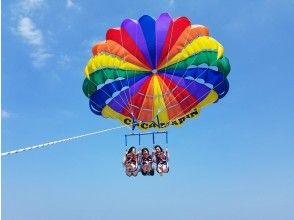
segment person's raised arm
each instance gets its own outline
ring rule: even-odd
[[[152,159],[153,162],[156,163],[157,163],[156,154],[155,155],[155,150],[153,150],[151,155]]]
[[[168,148],[165,149],[166,160],[169,161],[170,157],[169,150],[168,152]]]

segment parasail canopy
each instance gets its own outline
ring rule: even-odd
[[[162,13],[157,20],[147,15],[142,16],[139,20],[125,19],[122,23],[120,28],[112,28],[107,31],[105,41],[97,43],[92,49],[93,54],[85,68],[85,79],[83,85],[84,94],[89,98],[89,104],[91,111],[97,115],[120,120],[124,124],[138,123],[138,127],[143,129],[154,128],[164,128],[170,125],[181,125],[186,119],[196,117],[203,107],[216,102],[227,94],[229,87],[227,76],[230,71],[229,61],[224,55],[224,47],[215,39],[209,36],[209,29],[202,25],[192,25],[187,17],[180,17],[172,19],[168,13]]]

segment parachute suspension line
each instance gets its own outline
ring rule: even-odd
[[[169,59],[170,49],[171,43],[173,32],[174,26],[174,22],[172,22],[171,32],[171,36],[169,40],[168,53],[166,57],[166,61],[167,63]],[[166,72],[167,67],[165,67],[164,70]]]
[[[208,89],[208,92],[204,93],[199,99],[200,100],[210,93],[213,88],[212,87],[209,91]],[[192,103],[190,104],[182,110],[184,111],[184,112],[188,109],[194,105],[196,104],[194,103]],[[188,88],[193,82],[195,80],[191,80],[190,84],[189,82],[188,85],[184,87],[184,89]],[[174,118],[174,120],[178,118],[179,114],[179,112]],[[203,74],[203,72],[204,72],[208,69],[204,70],[199,76]],[[190,94],[186,97],[189,97],[193,95]],[[176,96],[177,98],[181,92]],[[217,85],[218,86],[221,82]],[[197,76],[196,80],[198,78]]]
[[[201,99],[211,92],[213,89],[212,87],[207,93],[203,94],[200,98]],[[218,86],[226,80],[226,78],[223,79],[225,80],[223,80],[217,84],[214,88],[218,87]],[[188,106],[183,110],[185,110],[191,107],[192,105],[192,104]]]
[[[125,101],[122,97],[123,104],[126,106],[128,106],[127,110],[129,114],[133,117],[133,111],[134,113],[133,109],[129,108],[132,106],[128,105],[128,103],[126,99]],[[126,70],[127,81],[129,89],[128,88],[129,97],[130,95],[130,87],[128,75],[128,70]],[[122,44],[123,49],[124,48],[122,36],[121,32],[120,31],[120,36]],[[125,57],[126,49],[123,55],[123,61],[126,62]],[[116,101],[120,106],[124,108],[124,106]],[[108,44],[107,43],[107,47],[110,52],[110,48]],[[115,68],[116,73],[119,71],[117,70],[119,69]],[[120,83],[123,89],[123,85],[121,81],[120,82]],[[134,76],[133,79],[134,81]],[[131,101],[131,96],[130,99]],[[104,73],[104,70],[103,71]]]
[[[98,131],[80,135],[63,139],[50,142],[42,144],[30,146],[31,147],[25,147],[15,150],[2,153],[1,152],[1,157],[12,155],[19,153],[36,149],[38,149],[51,146],[57,144],[71,141],[89,136],[96,135],[118,129],[124,128],[130,126],[128,125],[122,125],[124,126],[120,126],[106,129]]]
[[[191,33],[192,27],[192,25],[190,25],[189,33],[186,38],[185,43],[185,45],[184,43],[181,49],[181,52],[187,45],[188,39]],[[180,62],[177,62],[175,67],[172,73],[172,77],[169,82],[168,87],[169,88],[171,81],[172,83],[173,76],[174,76],[179,63]],[[181,76],[180,83],[183,80],[185,75],[186,75],[187,69],[187,67],[184,73],[182,78]],[[166,71],[168,66],[165,67],[165,73]],[[178,83],[175,88],[174,89],[178,88]],[[195,59],[195,57],[193,60],[194,63]],[[167,106],[171,101],[166,105]],[[169,52],[170,52],[169,50],[168,54],[169,56]],[[199,37],[198,35],[197,38]],[[192,40],[193,41],[195,38]],[[183,55],[182,53],[182,55],[181,58]],[[174,98],[175,99],[177,96]]]
[[[158,114],[156,115],[158,127],[160,124],[159,118]]]
[[[171,34],[168,45],[168,52],[166,58],[163,59],[166,59],[166,63],[168,61],[170,53],[171,45],[171,41],[173,37],[174,23],[175,22],[172,22],[171,33]],[[164,94],[162,94],[162,98],[163,102],[164,102],[162,106],[166,106],[160,109],[159,110],[158,112],[154,114],[153,118],[155,118],[155,116],[156,116],[158,123],[159,126],[159,117],[158,117],[160,113],[166,109],[167,111],[166,105],[164,99]],[[166,72],[166,68],[168,67],[165,67],[164,70],[164,72]],[[158,96],[157,98],[159,98]]]
[[[184,45],[183,43],[183,45],[180,52],[187,46],[188,39],[191,33],[192,27],[192,25],[190,25],[189,33],[186,38],[185,43]],[[168,89],[169,87],[171,82],[172,82],[174,74],[178,66],[179,62],[177,62],[172,74],[172,79],[171,77],[170,81],[168,85]],[[168,66],[165,67],[165,73],[166,71]],[[171,50],[169,50],[168,55],[170,51]],[[180,57],[183,57],[183,53],[182,56]],[[198,35],[197,38],[199,37]],[[185,76],[185,73],[184,74]]]
[[[185,86],[183,91],[185,90],[197,79],[209,69],[208,66],[206,69],[201,72],[201,74],[200,74],[193,80]],[[175,89],[179,87],[179,83],[181,83],[183,81],[188,69],[185,69],[185,71],[183,75],[177,84],[175,88],[172,89]],[[167,106],[181,94],[182,94],[182,92],[178,92],[180,93],[176,95],[170,102],[166,103],[166,104],[162,111],[166,109],[168,109],[168,107]],[[192,62],[194,62],[195,61],[197,57],[194,57]],[[176,117],[172,119],[171,120],[177,119],[176,118]],[[192,95],[190,94],[189,94],[188,97]],[[212,89],[209,90],[209,91],[210,92]],[[204,94],[206,95],[209,93]],[[204,97],[203,95],[201,98]],[[191,105],[188,106],[191,107]],[[187,109],[186,107],[185,110]],[[193,104],[195,104],[194,102]]]
[[[89,97],[87,96],[89,99],[89,100],[102,109],[103,109],[101,105],[100,105],[94,101]],[[93,83],[97,88],[98,85],[93,81],[92,81],[90,77],[88,78],[91,83]],[[110,95],[101,88],[100,90],[106,94],[107,96],[112,97]],[[102,70],[104,74],[105,75],[106,75],[104,71],[104,69],[102,69]]]
[[[209,69],[209,66],[208,66],[193,80],[184,87],[184,91],[185,90],[195,81]],[[180,80],[179,81],[174,89],[175,89],[179,87],[179,83],[181,83],[185,78],[188,68],[186,68],[184,73]],[[172,74],[172,77],[173,77],[176,70],[179,62],[177,62]],[[200,99],[206,96],[213,88],[210,88],[209,92],[205,93]],[[169,103],[167,103],[163,109],[163,110],[167,109],[167,106],[171,103],[172,99]],[[223,82],[225,81],[225,77],[224,80],[223,80],[214,87],[215,88]],[[185,110],[191,107],[194,103],[191,105],[190,105],[183,110]],[[181,92],[176,96],[175,96],[173,100],[179,96],[182,92]],[[194,57],[192,62],[190,63],[193,63],[197,57]],[[188,97],[192,96],[193,95],[189,94]],[[184,49],[184,48],[186,45],[181,48]],[[172,79],[171,77],[171,79],[169,83],[169,85]],[[178,118],[176,117],[171,120]],[[165,71],[166,69],[168,67],[165,67]],[[188,40],[187,38],[186,43]],[[191,30],[190,28],[190,30],[189,33]],[[197,37],[199,37],[198,35]]]
[[[91,102],[95,103],[95,105],[96,105],[102,109],[102,106],[97,103],[96,102],[92,100],[87,96]],[[90,78],[90,82],[96,86],[98,86],[94,83],[96,82],[93,82]]]
[[[168,53],[166,57],[166,61],[167,61],[169,57],[170,51],[171,42],[173,34],[174,23],[172,23],[171,30],[171,34],[168,45]],[[163,111],[164,109],[160,109],[156,114],[154,111],[153,120],[156,116],[157,118],[158,121],[158,117],[159,113]],[[164,103],[164,94],[162,94],[163,100]],[[161,106],[166,106],[164,105],[166,104],[162,103],[163,105]],[[159,98],[160,97],[155,97],[155,98]],[[165,66],[165,70],[166,72],[166,68]],[[154,98],[154,96],[152,97]],[[168,108],[164,108],[166,109]]]
[[[132,102],[130,105],[127,100],[123,100],[123,97],[122,99],[125,105],[128,109],[128,111],[132,117],[133,119],[134,115],[134,110],[132,106]],[[128,90],[129,97],[130,99],[130,103],[131,101],[130,84],[128,76],[128,70],[126,70],[127,81],[129,89],[128,87],[127,91]],[[122,47],[125,48],[124,46],[123,37],[122,38],[122,34],[120,31],[120,36],[122,44]],[[123,55],[123,59],[125,63],[126,61],[125,57],[127,52],[126,49],[125,49]],[[136,33],[136,38],[137,36],[137,31]],[[134,127],[131,128],[134,130]],[[134,81],[134,76],[133,79]]]
[[[135,119],[133,115],[132,118],[132,131],[134,134],[134,131],[138,123]]]
[[[184,89],[188,88],[191,84],[209,69],[208,67],[204,70],[203,70],[201,74],[200,74],[186,86],[185,87]],[[182,92],[179,93],[179,94],[172,99],[169,103],[165,104],[165,107],[158,112],[158,114],[163,111],[168,109],[168,105],[179,96]],[[177,62],[175,67],[171,75],[172,78],[170,79],[168,87],[169,87],[171,82],[172,82],[173,77],[179,63],[180,62]],[[178,88],[179,87],[179,83],[182,82],[182,79],[183,81],[188,69],[186,67],[186,69],[183,75],[180,80],[177,84],[175,88],[174,89]],[[190,27],[189,32],[189,33],[186,38],[186,43],[183,45],[182,50],[185,48],[188,41],[188,38],[191,32],[192,27]],[[167,68],[168,67],[164,67],[165,71],[166,73]],[[192,63],[194,62],[196,57],[195,56],[192,62]],[[168,60],[169,53],[168,51],[168,55],[167,58]],[[171,120],[177,119],[176,118],[176,117],[172,119]],[[190,93],[188,97],[192,96],[191,95]],[[219,84],[216,86],[215,86],[216,88]],[[212,90],[211,88],[209,92]],[[195,37],[193,40],[196,39]],[[203,95],[201,98],[204,97]],[[224,81],[223,79],[222,83]],[[188,106],[191,107],[191,105]],[[186,107],[185,110],[187,109]],[[197,37],[199,37],[198,35]]]
[[[175,98],[176,98],[184,92],[182,91],[184,91],[197,79],[206,72],[209,68],[207,68],[201,72],[202,73],[198,75],[200,76],[198,76],[193,80],[186,85],[181,92],[178,92],[180,93],[176,95]],[[179,83],[180,83],[184,80],[184,76],[185,76],[187,72],[187,68],[184,73],[183,78],[181,78],[175,88],[178,88],[179,87]],[[190,92],[187,97],[188,97],[192,96]],[[166,105],[168,105],[172,102],[170,102]],[[210,88],[209,92],[212,90]],[[205,93],[206,96],[208,93]],[[201,98],[203,97],[205,96],[201,96]],[[192,105],[195,104],[194,102]],[[183,109],[185,110],[188,108]],[[191,105],[188,106],[191,107]]]
[[[177,62],[175,68],[173,69],[171,78],[169,82],[168,87],[169,89],[170,84],[172,81],[178,66],[178,64],[181,62]],[[184,43],[181,49],[181,52],[187,45],[188,40],[190,33],[191,35],[192,26],[191,24],[189,31],[189,33],[186,38],[185,43],[185,45]],[[187,69],[186,67],[185,71],[178,84],[177,83],[175,88],[172,89],[175,89],[179,87],[179,83],[183,80],[186,74],[187,70]],[[176,99],[180,93],[172,100],[175,100],[176,102]],[[171,102],[170,100],[170,102],[165,105],[168,106]],[[165,68],[165,73],[167,69],[167,65]],[[193,60],[194,63],[195,59],[195,57]],[[183,53],[182,56],[180,57],[183,57]],[[194,40],[193,38],[192,42]],[[198,35],[197,38],[199,37]]]
[[[112,97],[112,95],[108,94],[103,88],[103,87],[99,89],[103,92],[107,95],[107,96]],[[88,78],[95,86],[99,86],[96,83],[92,81],[90,77]],[[120,103],[116,101],[115,101],[120,107],[124,108],[124,106]],[[95,102],[89,98],[90,100],[98,106],[103,109],[102,106],[99,105]],[[103,73],[106,77],[107,75],[104,70],[104,68],[102,68]],[[127,109],[127,110],[130,115],[133,115],[132,112],[131,113],[129,109]],[[122,89],[123,87],[123,85],[120,79],[119,82],[120,82]],[[123,104],[126,105],[128,104],[126,103],[123,98]],[[109,51],[110,51],[109,45],[107,44],[106,44]],[[117,68],[115,68],[116,74],[117,72]],[[127,77],[128,86],[129,84],[128,78]],[[126,62],[125,60],[125,56],[124,58],[124,62]]]
[[[113,96],[109,94],[102,88],[98,89],[100,90],[108,96],[109,96],[109,98]],[[99,105],[89,97],[88,97],[90,101],[94,103],[98,106],[103,109],[102,106]],[[116,101],[115,101],[120,107],[124,107],[122,104]],[[89,78],[90,81],[96,86],[98,86],[96,83]],[[103,73],[106,75],[104,72],[104,69],[102,69]],[[129,110],[127,111],[131,114],[129,111]]]
[[[169,46],[168,53],[166,57],[166,63],[169,59],[171,46],[171,41],[173,33],[173,25],[175,24],[172,24],[172,29],[171,36],[169,42]],[[188,41],[188,38],[191,33],[192,25],[190,25],[189,33],[187,35],[185,40],[185,44],[183,44],[183,47],[182,45],[181,52],[184,49]],[[166,103],[162,106],[165,106],[158,112],[156,116],[158,117],[158,116],[162,111],[167,110],[168,110],[168,105],[171,101],[175,100],[176,97],[173,97],[175,98],[168,103],[168,104]],[[174,71],[173,69],[172,77],[169,82],[167,86],[167,88],[169,88],[175,72],[178,66],[179,61],[178,63],[177,61]],[[167,65],[164,69],[164,73],[165,73],[167,69]],[[163,100],[164,98],[164,93],[163,95]],[[177,84],[176,89],[178,86]],[[185,76],[185,73],[184,74]]]
[[[166,148],[168,148],[168,132],[166,132]]]
[[[132,113],[132,117],[136,120],[137,123],[138,121],[137,122],[138,119],[138,114],[136,118],[137,119],[135,119],[134,110],[135,106],[132,100],[131,93],[132,92],[130,88],[129,90],[129,94],[130,98],[129,105],[131,109]],[[137,45],[138,39],[138,30],[136,29],[135,39],[136,39],[135,41]],[[135,52],[135,57],[137,57],[140,50],[141,49],[136,49]],[[132,85],[136,84],[135,83],[135,77],[132,77]],[[133,88],[133,93],[135,90],[135,88]],[[148,67],[148,63],[147,61],[147,65]],[[135,129],[134,127],[133,131]],[[138,91],[140,90],[139,88]],[[140,62],[142,62],[141,60]],[[127,51],[126,52],[127,54]]]

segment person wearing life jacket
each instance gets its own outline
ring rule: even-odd
[[[123,159],[123,165],[125,168],[126,175],[130,177],[131,176],[137,176],[137,175],[139,171],[139,152],[137,152],[135,147],[131,146],[125,153]]]
[[[151,155],[149,154],[149,150],[147,148],[143,148],[141,152],[141,161],[140,159],[141,171],[142,175],[146,176],[147,175],[153,176],[154,174],[153,160]]]
[[[153,157],[153,159],[156,164],[156,170],[161,176],[165,173],[168,173],[169,171],[169,167],[168,163],[169,159],[169,154],[167,149],[167,147],[165,151],[158,145],[157,144],[154,148]]]

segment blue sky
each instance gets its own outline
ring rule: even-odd
[[[83,69],[91,55],[91,47],[96,41],[103,40],[108,28],[118,26],[124,18],[138,18],[146,13],[157,18],[162,12],[168,12],[174,17],[183,15],[189,17],[191,21],[209,27],[211,35],[225,46],[225,54],[230,60],[232,68],[229,78],[230,90],[226,97],[216,104],[203,109],[198,119],[189,121],[180,128],[169,128],[171,161],[171,172],[165,176],[126,178],[120,161],[124,150],[124,135],[129,129],[120,130],[14,156],[2,158],[2,220],[73,219],[153,219],[166,218],[173,220],[179,219],[224,220],[294,219],[294,148],[293,89],[294,83],[293,66],[294,0],[238,1],[151,0],[147,1],[93,1],[3,0],[2,8],[2,152],[120,125],[116,121],[98,118],[88,110],[88,99],[82,94]],[[144,139],[146,145],[152,142]]]

